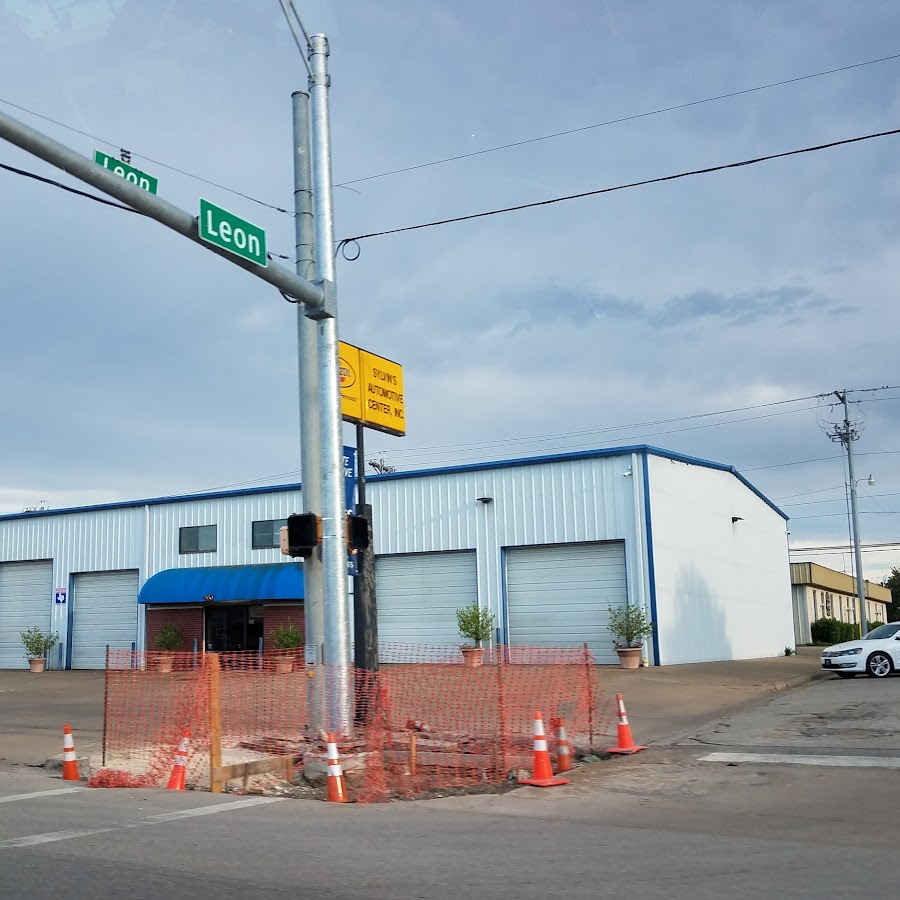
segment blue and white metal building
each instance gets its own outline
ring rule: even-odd
[[[732,467],[642,445],[374,476],[367,480],[367,500],[373,505],[380,640],[425,643],[458,643],[455,610],[476,598],[496,615],[499,640],[516,646],[588,644],[600,663],[616,662],[607,624],[609,607],[629,602],[642,606],[657,625],[645,651],[651,665],[780,655],[794,640],[785,515]],[[284,559],[277,548],[278,526],[302,505],[299,484],[0,516],[0,668],[26,667],[18,632],[32,624],[59,632],[62,641],[49,660],[51,668],[101,668],[106,647],[144,647],[164,620],[183,624],[187,640],[215,649],[250,648],[279,621],[302,615],[303,588],[300,564]]]

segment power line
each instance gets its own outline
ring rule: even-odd
[[[145,214],[129,206],[115,202],[70,186],[56,180],[6,164],[0,163],[0,169],[52,186],[86,199],[117,209],[144,216]],[[266,256],[270,259],[279,259],[287,261],[296,262],[294,258],[287,255],[269,251]]]
[[[523,140],[512,142],[481,150],[469,152],[338,183],[342,187],[484,155],[618,124],[641,119],[766,90],[863,67],[900,58],[900,53],[888,56],[757,86],[727,93],[638,113]]]
[[[816,152],[841,146],[899,134],[900,128],[807,147],[719,165],[598,189],[476,213],[358,235],[342,239],[338,247],[366,239],[412,231],[515,212],[644,186],[678,180],[694,176],[754,165],[772,160]]]
[[[269,209],[292,216],[293,214],[283,207],[261,200],[243,192],[226,186],[172,165],[137,152],[132,152],[132,155],[153,164],[248,200]],[[102,138],[3,98],[0,98],[0,102],[8,106],[109,147],[121,149],[122,144]]]
[[[586,437],[619,431],[652,427],[658,425],[672,424],[699,419],[757,410],[818,399],[819,394],[747,406],[667,418],[643,422],[592,429],[517,438],[431,447],[403,448],[392,452],[392,454],[416,453],[430,451],[439,451],[448,453],[461,450],[482,449],[548,440],[556,441],[565,439]],[[812,407],[804,407],[802,411]]]
[[[101,204],[140,215],[144,214],[132,208],[64,184],[58,181],[24,170],[0,162],[0,169],[53,186],[68,192]]]

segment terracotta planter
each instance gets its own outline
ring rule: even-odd
[[[462,653],[464,666],[470,668],[475,668],[483,666],[484,658],[484,649],[476,647],[460,647]]]
[[[170,654],[163,654],[158,657],[157,664],[158,673],[167,674],[172,673],[174,661],[174,656]]]
[[[43,657],[39,657],[35,658],[29,658],[28,662],[32,673],[42,673],[45,669],[46,659]]]
[[[627,669],[636,669],[640,667],[642,647],[634,647],[624,648],[616,647],[616,651],[619,657],[621,667]]]
[[[277,674],[290,674],[294,669],[294,659],[293,654],[289,656],[284,656],[280,657],[275,660],[275,669]]]

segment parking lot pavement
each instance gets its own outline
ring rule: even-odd
[[[42,766],[47,759],[62,752],[62,734],[65,723],[71,723],[76,735],[76,747],[80,754],[99,748],[102,737],[104,673],[75,671],[69,672],[52,671],[33,676],[29,671],[0,670],[0,770],[23,766]]]

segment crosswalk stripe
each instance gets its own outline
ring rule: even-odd
[[[900,758],[894,757],[842,756],[789,754],[722,752],[716,752],[700,758],[700,761],[732,763],[766,763],[832,767],[850,767],[900,769]]]
[[[211,815],[259,805],[280,802],[283,798],[256,797],[207,806],[152,815],[142,820],[126,823],[120,826],[104,827],[93,829],[58,831],[20,837],[0,841],[0,850],[33,846],[140,827],[158,825],[189,818]]]
[[[14,795],[0,796],[0,803],[6,803],[34,799],[39,799],[43,797],[57,796],[85,791],[85,788],[76,788],[67,788],[32,792]]]

